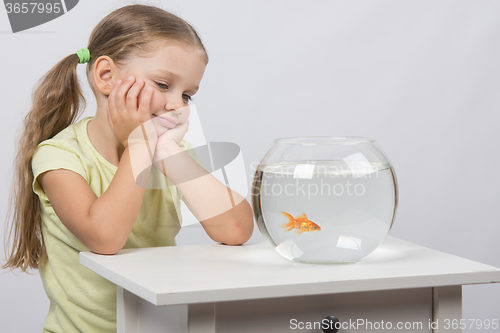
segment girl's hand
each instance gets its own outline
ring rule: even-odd
[[[179,145],[187,131],[189,126],[189,122],[188,120],[190,113],[190,106],[186,106],[181,108],[170,111],[157,117],[153,118],[157,127],[158,139],[155,149],[154,158],[154,164],[159,170],[163,170],[162,161],[176,151],[180,150]],[[161,118],[162,117],[176,122],[176,125],[169,121],[170,122],[164,122]],[[170,148],[174,148],[173,152]]]
[[[165,145],[170,142],[174,141],[179,145],[187,131],[188,131],[189,123],[188,119],[190,114],[190,109],[189,105],[184,107],[180,108],[164,113],[153,119],[155,123],[157,130],[158,135],[158,139],[156,147],[159,148]],[[162,119],[157,118],[162,118],[170,120],[166,122]]]
[[[138,97],[145,84],[143,80],[139,80],[134,83],[135,78],[131,76],[125,81],[117,80],[108,97],[108,106],[106,107],[108,115],[108,122],[115,135],[126,149],[129,145],[129,138],[132,132],[140,134],[136,139],[146,140],[138,129],[144,128],[148,137],[152,137],[156,133],[151,122],[150,105],[153,94],[152,88],[147,88],[142,95],[138,106]]]

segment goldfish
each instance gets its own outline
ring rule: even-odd
[[[301,234],[304,232],[313,232],[321,230],[320,226],[313,222],[308,219],[305,213],[300,215],[295,218],[291,215],[285,212],[281,211],[281,213],[288,217],[289,222],[280,226],[284,228],[288,228],[287,232],[297,228],[297,234]]]

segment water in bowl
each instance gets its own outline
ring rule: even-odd
[[[276,248],[279,253],[290,260],[313,263],[337,263],[358,261],[375,250],[385,238],[395,217],[397,204],[397,187],[393,169],[389,163],[330,161],[305,162],[292,162],[260,165],[256,171],[252,191],[252,196],[254,211],[260,231]],[[294,222],[285,213],[294,217]]]

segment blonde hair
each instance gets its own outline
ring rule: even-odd
[[[9,241],[14,234],[13,244],[10,253],[6,255],[7,261],[1,268],[20,268],[24,273],[28,268],[37,269],[47,258],[42,232],[41,207],[40,200],[32,188],[34,177],[31,165],[33,155],[39,143],[52,137],[76,121],[81,109],[85,110],[85,100],[78,82],[76,68],[80,60],[76,54],[71,54],[60,61],[36,83],[32,96],[32,108],[24,119],[24,127],[18,142],[17,153],[14,163],[15,174],[11,185],[7,221],[13,206],[13,217],[9,233]],[[208,56],[201,40],[194,28],[181,18],[160,8],[147,5],[129,5],[120,8],[105,16],[92,31],[87,48],[90,52],[90,59],[87,65],[87,74],[91,71],[95,60],[101,56],[108,56],[118,65],[124,64],[133,56],[152,51],[163,42],[174,41],[197,47],[207,63]],[[92,83],[89,79],[89,84],[96,93]]]

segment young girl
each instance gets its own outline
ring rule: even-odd
[[[251,207],[241,195],[227,188],[197,163],[198,158],[188,149],[193,147],[183,137],[188,128],[189,100],[197,91],[208,60],[204,46],[193,27],[178,17],[159,8],[142,5],[129,5],[121,8],[106,16],[93,30],[87,47],[65,58],[49,71],[34,91],[32,108],[26,117],[16,160],[16,177],[13,184],[14,215],[10,232],[14,231],[14,244],[3,268],[38,269],[50,304],[43,332],[116,332],[116,292],[115,285],[79,264],[79,251],[89,251],[110,255],[124,248],[131,248],[175,245],[175,237],[180,229],[181,217],[177,214],[180,196],[214,241],[232,245],[242,244],[248,240],[254,230]],[[87,117],[75,123],[83,99],[76,75],[76,65],[87,62],[87,79],[98,103],[95,117]],[[138,167],[145,169],[148,177],[155,171],[160,176],[154,180],[165,184],[160,189],[137,185],[144,173]]]

